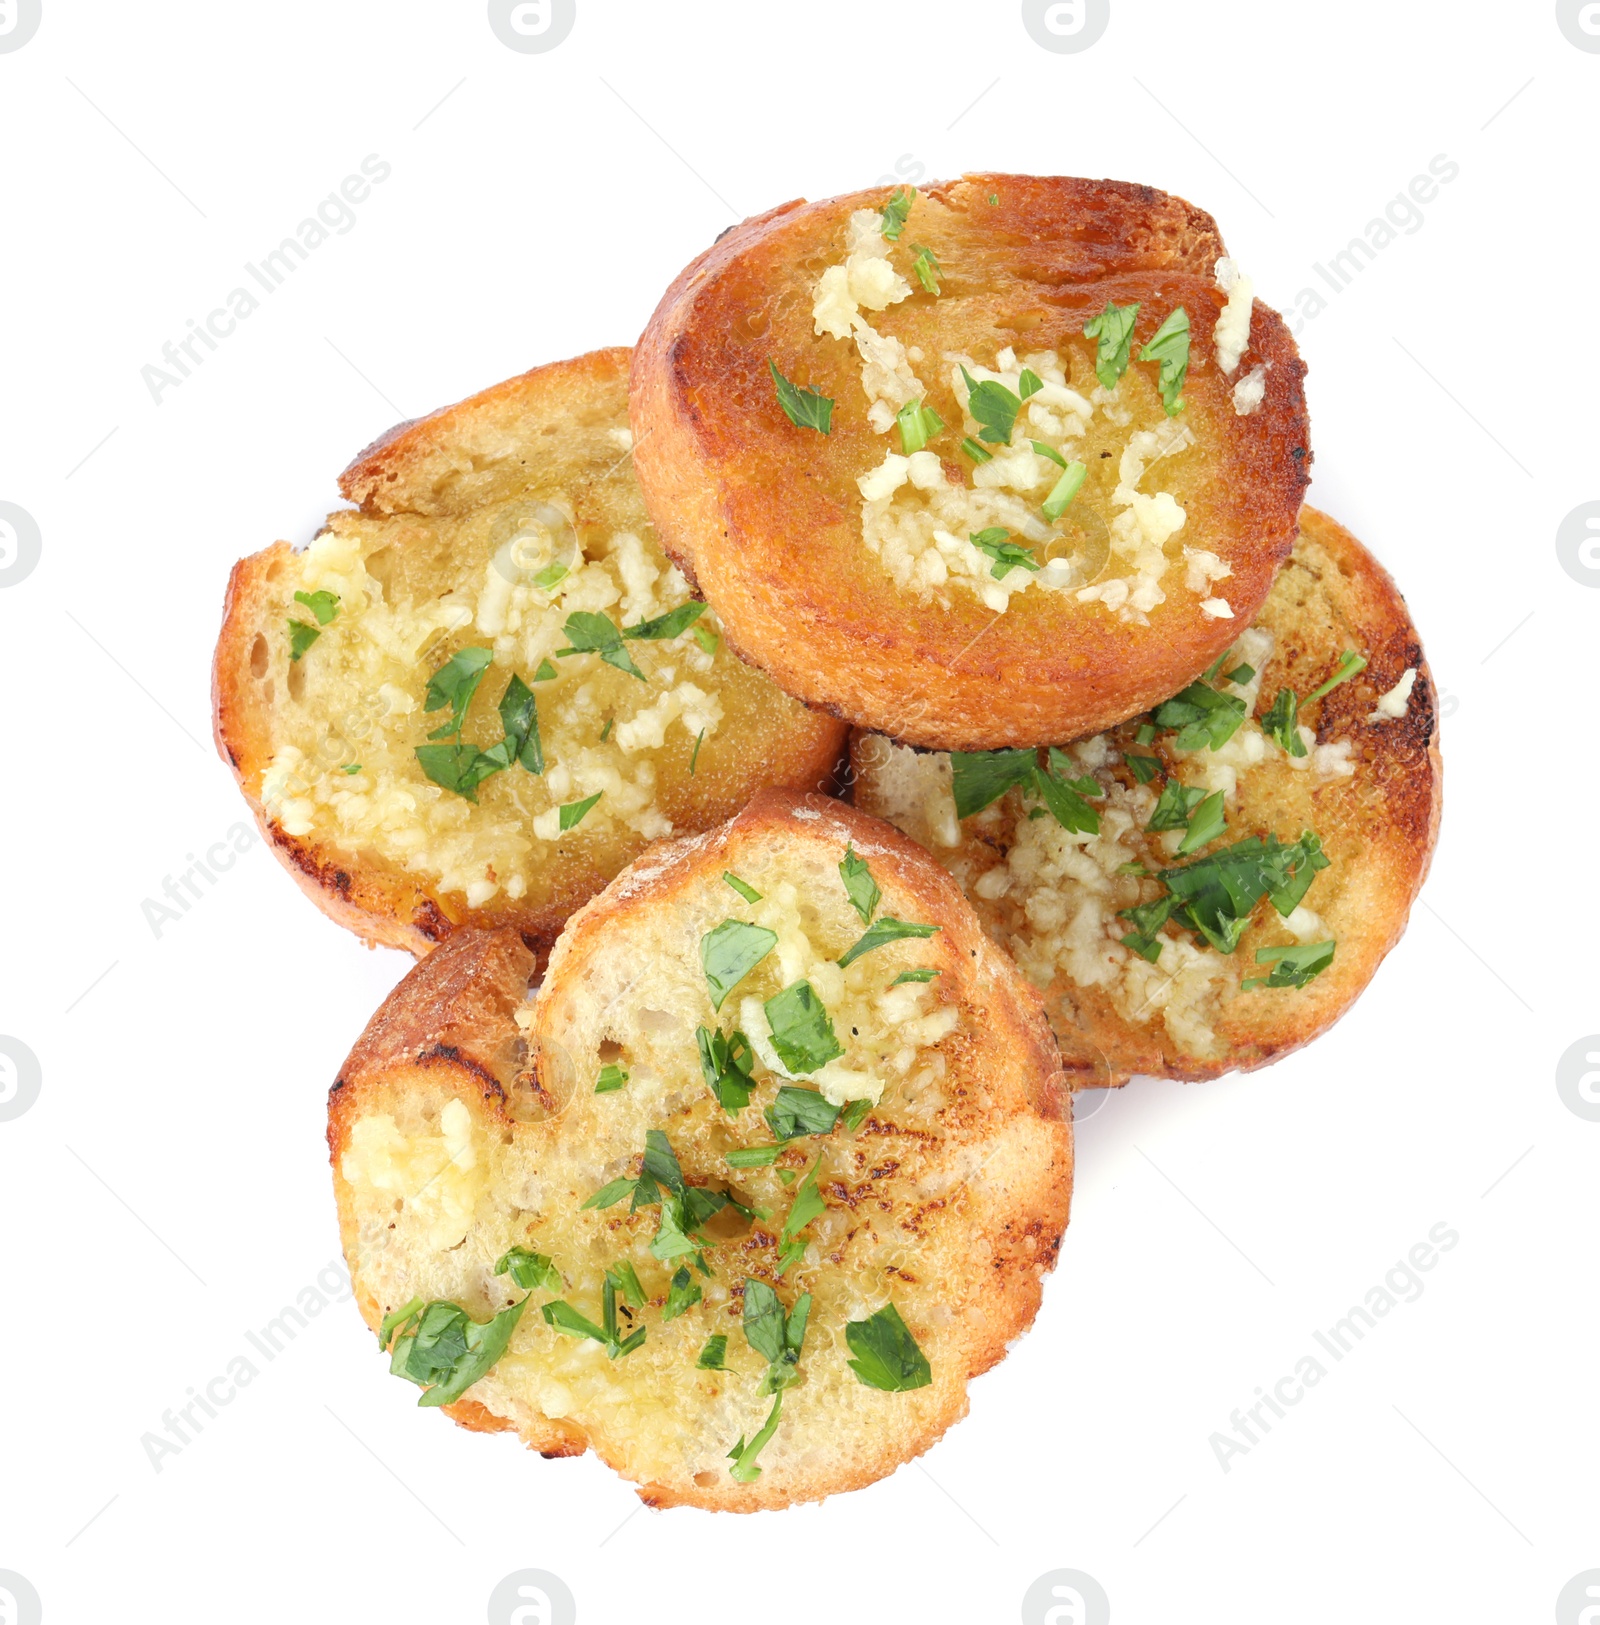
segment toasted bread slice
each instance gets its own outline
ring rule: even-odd
[[[781,207],[732,229],[676,279],[635,350],[631,404],[638,477],[665,547],[715,605],[736,648],[793,694],[911,745],[966,750],[1076,739],[1155,704],[1203,669],[1254,616],[1291,545],[1310,462],[1302,364],[1283,320],[1250,297],[1209,215],[1152,188],[1102,181],[984,174],[908,195],[881,189]],[[1139,307],[1128,348],[1084,330],[1109,308]],[[1191,329],[1158,345],[1170,366],[1139,358],[1181,310]],[[790,420],[781,394],[805,421],[833,402],[828,433]],[[1180,397],[1175,371],[1182,350],[1189,361]]]
[[[526,994],[533,960],[514,933],[463,933],[434,952],[397,988],[353,1051],[330,1098],[329,1138],[343,1242],[361,1312],[374,1328],[415,1298],[456,1305],[480,1325],[529,1297],[503,1356],[468,1388],[446,1389],[449,1413],[469,1427],[512,1430],[546,1456],[596,1451],[652,1504],[755,1511],[867,1485],[927,1448],[967,1409],[966,1387],[1032,1322],[1069,1213],[1073,1144],[1059,1060],[1038,997],[988,938],[950,877],[898,831],[834,800],[772,791],[721,829],[656,847],[570,920],[536,996]],[[872,917],[939,927],[934,936],[900,937],[839,965],[866,931],[840,866]],[[705,939],[730,920],[771,948],[738,980]],[[764,1302],[784,1319],[798,1362],[774,1354],[749,1318]],[[540,1256],[529,1292],[495,1268],[514,1247]],[[750,1041],[707,1051],[720,1093],[713,1094],[699,1052],[738,1030]],[[821,1022],[844,1053],[819,1067]],[[725,991],[714,1009],[708,963]]]
[[[569,915],[659,836],[713,827],[769,783],[812,789],[827,783],[845,745],[842,726],[792,700],[730,652],[710,611],[668,639],[625,638],[613,651],[564,656],[572,611],[628,628],[691,605],[688,583],[660,552],[630,469],[625,390],[630,352],[617,348],[536,369],[389,434],[346,469],[339,487],[357,509],[338,512],[303,553],[282,542],[234,566],[214,666],[215,735],[274,850],[323,911],[369,940],[422,953],[457,926],[511,926],[545,950]],[[499,707],[515,675],[532,695],[538,734],[519,758],[474,786],[471,771],[448,789],[423,770],[420,746],[449,774],[508,735]],[[450,703],[428,711],[430,679],[463,651],[493,650],[493,665],[479,677],[452,755]],[[558,808],[600,797],[571,829]]]
[[[1057,779],[1092,774],[1099,833],[1073,832],[1040,811],[1035,789],[1014,789],[973,816],[957,820],[950,756],[915,753],[864,733],[853,741],[856,804],[892,821],[930,848],[961,883],[990,932],[1042,991],[1075,1088],[1121,1084],[1135,1073],[1195,1080],[1262,1066],[1316,1037],[1348,1010],[1399,937],[1429,865],[1440,818],[1441,779],[1435,691],[1415,628],[1390,577],[1356,540],[1329,517],[1306,507],[1297,545],[1255,622],[1204,686],[1253,716],[1216,749],[1177,750],[1173,726],[1188,713],[1163,709],[1072,747],[1055,760]],[[1308,829],[1319,837],[1327,868],[1291,866],[1310,887],[1287,916],[1261,895],[1232,953],[1175,919],[1131,918],[1119,911],[1160,903],[1171,891],[1154,873],[1206,861],[1250,836],[1296,844]],[[1351,649],[1366,658],[1366,666],[1309,704],[1306,698],[1337,673]],[[1282,985],[1296,966],[1309,973],[1331,940],[1333,960],[1302,986]],[[1298,723],[1272,709],[1286,688],[1300,701]],[[1268,735],[1276,721],[1282,739],[1294,725],[1303,757]],[[1225,813],[1226,830],[1206,840],[1217,813]],[[1142,955],[1127,940],[1144,931]],[[1245,986],[1277,975],[1280,985]],[[1286,946],[1299,956],[1269,957]]]

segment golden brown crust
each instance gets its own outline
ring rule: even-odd
[[[502,892],[480,907],[368,849],[343,849],[322,834],[290,835],[262,804],[262,782],[278,746],[271,663],[278,656],[267,626],[276,632],[275,608],[296,554],[280,542],[237,563],[231,572],[213,667],[213,734],[275,856],[324,913],[368,942],[423,955],[456,929],[513,927],[538,951],[547,950],[571,909],[598,890],[614,874],[580,851],[562,853],[567,872],[549,896],[518,903]],[[630,350],[615,348],[539,368],[390,431],[366,449],[340,477],[340,490],[368,516],[450,516],[514,494],[524,465],[505,451],[532,423],[562,424],[563,432],[539,443],[540,462],[571,488],[627,474],[625,469],[597,465],[595,436],[623,423]],[[710,751],[693,788],[693,827],[707,827],[732,814],[759,785],[775,781],[807,788],[829,788],[845,745],[846,730],[831,718],[795,707],[769,762]]]
[[[471,1398],[446,1408],[455,1421],[477,1431],[515,1430],[530,1447],[552,1456],[592,1449],[621,1473],[636,1477],[645,1503],[747,1511],[792,1504],[867,1484],[928,1447],[967,1410],[966,1382],[995,1364],[1037,1313],[1043,1274],[1053,1267],[1070,1206],[1072,1163],[1070,1112],[1056,1050],[1039,999],[983,934],[959,890],[916,844],[876,819],[827,798],[768,791],[718,831],[660,844],[574,916],[552,954],[526,1042],[513,1016],[535,962],[513,932],[459,932],[416,967],[390,997],[356,1045],[330,1097],[328,1136],[343,1242],[362,1315],[376,1329],[386,1309],[363,1272],[362,1238],[342,1166],[354,1123],[371,1109],[403,1112],[408,1093],[452,1094],[489,1123],[492,1136],[558,1136],[567,1109],[533,1122],[516,1105],[531,1094],[551,1102],[561,1083],[537,1078],[543,1056],[567,1034],[568,1003],[583,996],[586,971],[630,942],[648,942],[652,919],[671,914],[763,842],[817,841],[867,854],[886,898],[943,928],[928,946],[942,969],[941,992],[969,1012],[971,1029],[951,1063],[959,1097],[949,1107],[948,1134],[983,1151],[983,1179],[964,1180],[963,1209],[985,1261],[951,1269],[945,1288],[965,1359],[935,1355],[933,1386],[886,1398],[851,1386],[871,1420],[847,1426],[881,1430],[881,1438],[842,1437],[809,1454],[804,1475],[768,1469],[756,1484],[740,1485],[721,1472],[673,1478],[636,1474],[627,1438],[521,1411],[514,1420]],[[861,1131],[863,1161],[891,1168],[902,1131],[875,1113]],[[962,1189],[932,1195],[923,1212],[906,1214],[905,1264],[914,1264],[922,1226],[944,1240],[940,1212]],[[841,1184],[828,1197],[856,1206]],[[752,1254],[746,1270],[773,1278]],[[876,1191],[877,1168],[861,1189]]]
[[[1358,768],[1353,778],[1333,778],[1312,790],[1310,823],[1320,835],[1331,866],[1313,884],[1308,906],[1339,922],[1335,962],[1304,988],[1259,992],[1225,1001],[1215,1026],[1223,1051],[1204,1059],[1178,1046],[1160,1020],[1128,1021],[1103,988],[1079,986],[1061,972],[1044,992],[1072,1088],[1118,1086],[1137,1074],[1197,1081],[1267,1065],[1322,1034],[1353,1005],[1401,934],[1429,867],[1440,821],[1442,788],[1436,693],[1416,628],[1391,577],[1364,547],[1334,520],[1308,506],[1301,511],[1299,541],[1255,623],[1274,634],[1275,645],[1261,688],[1259,709],[1265,711],[1281,686],[1305,695],[1329,674],[1346,648],[1365,653],[1369,666],[1303,713],[1323,746],[1349,741]],[[1301,831],[1287,826],[1302,803],[1279,805],[1269,795],[1230,815],[1230,840],[1268,831],[1290,841]],[[871,737],[859,734],[853,743],[857,799],[870,809],[882,810]],[[1407,709],[1400,718],[1370,721],[1377,698],[1393,688],[1408,668],[1418,672]],[[1249,934],[1237,958],[1248,962],[1256,940]]]
[[[855,476],[876,464],[889,444],[865,425],[854,348],[812,332],[811,282],[840,251],[842,225],[854,209],[883,206],[883,188],[816,203],[790,203],[736,227],[678,276],[635,350],[630,411],[638,441],[637,474],[664,546],[719,611],[733,645],[794,695],[888,736],[923,747],[970,750],[1077,738],[1157,703],[1203,669],[1257,610],[1290,546],[1310,463],[1302,364],[1285,324],[1267,306],[1255,305],[1245,369],[1266,364],[1266,401],[1252,416],[1234,414],[1231,379],[1214,362],[1213,330],[1224,301],[1211,278],[1224,246],[1209,215],[1149,187],[1061,178],[975,175],[924,192],[914,230],[938,250],[947,278],[938,302],[911,300],[873,316],[878,326],[938,356],[952,339],[1036,349],[1083,347],[1082,326],[1110,300],[1141,300],[1136,349],[1179,302],[1190,312],[1193,334],[1186,415],[1205,441],[1208,472],[1185,496],[1192,523],[1233,567],[1225,589],[1235,620],[1208,619],[1193,592],[1171,591],[1142,629],[1070,594],[1020,592],[999,617],[963,590],[948,608],[924,605],[897,587],[863,545]],[[767,361],[838,401],[829,437],[794,429],[776,405]],[[929,396],[951,422],[937,388]]]

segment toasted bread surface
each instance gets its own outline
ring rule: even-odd
[[[1074,1088],[1122,1084],[1134,1073],[1198,1080],[1266,1065],[1323,1032],[1351,1006],[1401,933],[1430,863],[1442,806],[1436,695],[1416,629],[1392,580],[1366,549],[1332,519],[1308,507],[1302,511],[1299,540],[1252,628],[1240,636],[1210,686],[1242,701],[1254,716],[1218,749],[1176,750],[1174,733],[1140,718],[1068,749],[1074,773],[1093,775],[1100,788],[1098,834],[1069,833],[1018,789],[964,821],[956,817],[949,755],[917,753],[860,733],[852,743],[856,803],[916,836],[958,878],[989,930],[1043,993]],[[1254,835],[1295,843],[1307,829],[1316,832],[1328,863],[1287,918],[1262,897],[1235,951],[1226,954],[1173,921],[1160,928],[1154,964],[1124,943],[1136,924],[1118,911],[1160,900],[1168,888],[1150,876],[1164,867],[1193,863]],[[1185,827],[1148,831],[1168,783],[1225,798],[1226,832],[1180,856]],[[1305,757],[1293,757],[1260,726],[1283,688],[1303,699],[1337,671],[1348,649],[1366,657],[1366,667],[1299,711]],[[1241,988],[1245,980],[1269,976],[1275,961],[1257,962],[1258,950],[1334,941],[1333,962],[1303,986]],[[1225,680],[1242,665],[1254,668],[1248,679]]]
[[[329,1138],[343,1241],[361,1311],[371,1326],[414,1296],[456,1302],[481,1322],[523,1296],[493,1265],[513,1245],[540,1251],[559,1269],[563,1288],[537,1291],[499,1362],[450,1409],[467,1427],[514,1430],[546,1455],[593,1449],[654,1504],[753,1511],[865,1485],[928,1447],[967,1409],[966,1381],[993,1365],[1031,1321],[1069,1213],[1072,1159],[1070,1117],[1058,1057],[1038,997],[987,937],[950,877],[898,831],[834,800],[772,791],[718,831],[657,846],[570,920],[535,997],[525,997],[533,960],[514,933],[461,933],[428,957],[397,989],[354,1050],[330,1098]],[[662,1132],[689,1190],[729,1194],[746,1212],[724,1207],[697,1237],[709,1274],[661,1247],[662,1205],[583,1207],[611,1181],[638,1179],[647,1132]],[[798,1374],[750,1483],[732,1477],[728,1452],[770,1418],[764,1357],[745,1335],[742,1314],[752,1281],[773,1288],[789,1316],[810,1295]],[[763,1002],[804,979],[825,1007],[844,1055],[794,1082],[779,1075]],[[928,1361],[931,1381],[903,1392],[858,1382],[846,1328],[893,1305]],[[623,1334],[644,1330],[643,1345],[612,1360],[598,1342],[560,1334],[539,1311],[556,1297],[600,1322],[603,1273],[631,1264],[647,1302],[623,1313]],[[776,943],[713,1010],[701,940],[727,919],[768,926]],[[852,848],[882,893],[873,915],[939,926],[937,934],[876,947],[842,970],[836,962],[865,931],[838,868]],[[749,1033],[758,1052],[748,1105],[728,1107],[706,1085],[695,1030]],[[825,1129],[778,1141],[766,1115],[783,1086],[812,1102],[879,1096]],[[677,1265],[701,1294],[669,1319],[665,1300]],[[697,1365],[710,1337],[726,1337],[726,1370]],[[729,1153],[765,1145],[774,1161],[756,1167],[728,1161]],[[910,968],[936,969],[932,981],[892,983]],[[596,1091],[607,1066],[627,1074],[620,1086]],[[762,897],[752,904],[724,880],[728,872]],[[808,1220],[797,1204],[809,1188],[821,1199]]]
[[[1282,319],[1243,290],[1233,301],[1234,348],[1219,359],[1218,324],[1230,302],[1216,280],[1225,249],[1212,219],[1183,201],[1143,186],[1060,178],[976,174],[917,194],[896,240],[881,237],[887,189],[781,207],[732,229],[681,274],[661,302],[635,352],[630,406],[639,480],[665,546],[717,607],[733,644],[790,692],[885,735],[920,746],[969,750],[1080,738],[1159,701],[1201,670],[1255,614],[1291,545],[1310,462],[1302,364]],[[1177,416],[1167,416],[1157,366],[1139,353],[1180,306],[1191,321],[1188,374]],[[1109,393],[1097,379],[1098,341],[1083,331],[1109,304],[1139,306],[1127,369]],[[789,421],[769,367],[835,402],[827,435]],[[984,443],[967,382],[1003,384],[1022,404],[1008,433]],[[919,399],[945,424],[911,457],[894,412]],[[1042,568],[1006,567],[969,540],[1003,531]],[[1056,519],[1045,512],[1066,463],[1086,468],[1078,494]]]
[[[623,643],[638,678],[595,652],[564,656],[567,616],[579,610],[629,628],[688,604],[689,585],[661,553],[631,473],[626,412],[627,349],[613,349],[537,369],[388,434],[346,470],[340,488],[351,502],[302,553],[280,542],[234,566],[214,666],[215,737],[277,854],[323,911],[370,940],[422,953],[459,926],[514,926],[535,948],[546,950],[569,914],[659,836],[712,827],[768,783],[812,789],[827,782],[844,744],[842,725],[795,702],[730,652],[711,611],[675,637]],[[460,740],[489,749],[505,732],[497,709],[515,674],[533,691],[543,752],[542,773],[516,763],[475,786],[476,803],[428,777],[417,754],[453,716],[449,706],[426,711],[430,679],[462,650],[494,651],[464,717]],[[571,829],[556,809],[600,797]],[[318,634],[296,660],[291,620]]]

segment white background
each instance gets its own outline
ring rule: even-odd
[[[656,4],[580,0],[572,35],[550,54],[514,54],[491,34],[481,4],[45,4],[38,36],[0,61],[0,495],[38,520],[42,562],[0,595],[8,913],[0,1023],[42,1062],[38,1104],[0,1129],[0,1562],[40,1591],[46,1620],[482,1620],[490,1588],[523,1566],[559,1573],[585,1621],[857,1618],[1010,1621],[1042,1571],[1087,1570],[1126,1622],[1546,1621],[1573,1574],[1600,1565],[1596,1270],[1600,1129],[1563,1106],[1553,1080],[1561,1052],[1600,1026],[1593,913],[1595,593],[1561,572],[1555,528],[1596,489],[1594,119],[1600,62],[1563,39],[1550,4],[1115,0],[1105,37],[1080,56],[1041,50],[1011,4]],[[308,541],[346,461],[381,430],[536,363],[634,338],[670,277],[727,225],[784,199],[871,185],[896,168],[913,180],[990,168],[1147,180],[1209,208],[1269,304],[1319,288],[1328,308],[1302,325],[1316,456],[1314,499],[1369,543],[1406,590],[1444,696],[1447,799],[1442,845],[1410,930],[1354,1013],[1311,1050],[1257,1075],[1195,1087],[1138,1082],[1082,1123],[1075,1216],[1038,1321],[940,1446],[871,1489],[782,1515],[651,1514],[594,1458],[551,1463],[418,1412],[347,1303],[329,1308],[159,1474],[140,1443],[338,1254],[323,1132],[325,1092],[360,1027],[410,962],[363,948],[308,905],[258,842],[191,912],[155,936],[142,904],[247,815],[209,740],[208,667],[228,566],[277,537]],[[157,406],[139,375],[373,152],[393,168],[339,234]],[[1442,1220],[1460,1243],[1258,1446],[1221,1469],[1210,1441]],[[1342,295],[1314,273],[1440,153],[1461,173]]]

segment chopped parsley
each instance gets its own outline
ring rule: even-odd
[[[691,600],[660,616],[622,629],[622,638],[637,640],[662,641],[679,636],[691,627],[705,611],[707,606],[702,602]]]
[[[1307,695],[1302,703],[1307,704],[1322,697],[1334,688],[1353,677],[1366,667],[1368,663],[1365,657],[1353,650],[1347,650],[1342,655],[1338,667],[1330,677]]]
[[[670,1278],[667,1298],[662,1311],[663,1322],[676,1318],[702,1299],[702,1288],[693,1281],[687,1266],[680,1266]]]
[[[706,729],[702,728],[696,738],[695,745],[690,757],[689,770],[690,776],[695,776],[698,758],[704,740]]]
[[[726,1370],[726,1358],[727,1336],[723,1334],[717,1334],[708,1338],[697,1359],[695,1366],[699,1369],[717,1371]]]
[[[762,895],[751,886],[729,871],[724,871],[722,878],[730,887],[748,903],[753,904],[762,901]]]
[[[881,893],[865,860],[855,853],[851,844],[847,844],[846,854],[838,867],[849,900],[864,924],[870,924],[874,912],[881,898]]]
[[[1025,402],[1044,387],[1042,379],[1030,368],[1024,367],[1019,376],[1018,394],[1020,399]]]
[[[695,1032],[702,1074],[707,1086],[728,1114],[732,1115],[748,1106],[753,1082],[754,1051],[746,1035],[737,1030],[728,1035],[699,1026]]]
[[[1231,738],[1248,715],[1248,707],[1241,697],[1223,693],[1201,680],[1190,684],[1155,710],[1153,720],[1160,728],[1176,730],[1175,749],[1192,752],[1206,746],[1216,751]]]
[[[964,437],[959,448],[976,464],[980,465],[993,460],[993,453],[989,451],[978,442],[970,437]]]
[[[607,1064],[600,1071],[594,1091],[596,1094],[620,1091],[629,1080],[630,1075],[628,1071],[614,1064]]]
[[[1177,850],[1177,855],[1189,855],[1222,835],[1226,829],[1223,791],[1218,791],[1204,797],[1189,816],[1187,831]]]
[[[902,234],[913,202],[917,194],[915,188],[897,187],[891,194],[886,204],[880,212],[882,222],[881,231],[883,238],[896,242]]]
[[[728,1151],[724,1158],[729,1166],[740,1169],[772,1165],[782,1153],[784,1148],[781,1144],[738,1148]]]
[[[930,438],[944,430],[945,424],[936,412],[921,399],[908,403],[897,413],[896,420],[901,436],[902,454],[908,455],[923,449]]]
[[[938,969],[926,968],[904,970],[898,974],[890,984],[891,988],[900,985],[910,983],[928,983],[941,974]]]
[[[494,1275],[509,1274],[514,1284],[526,1290],[561,1290],[564,1284],[562,1276],[548,1256],[524,1247],[519,1246],[509,1249],[494,1266]]]
[[[549,659],[544,659],[535,673],[534,681],[539,682],[553,680],[558,676],[558,672]]]
[[[826,1203],[816,1186],[821,1160],[820,1155],[796,1191],[779,1237],[780,1246],[777,1272],[780,1276],[803,1256],[808,1240],[801,1234],[811,1222],[826,1210]]]
[[[1164,786],[1150,820],[1145,827],[1147,832],[1187,829],[1191,813],[1205,797],[1204,789],[1186,787],[1174,780],[1169,780]]]
[[[541,1312],[547,1324],[557,1331],[570,1336],[596,1341],[605,1347],[608,1358],[616,1360],[636,1350],[646,1341],[646,1328],[642,1326],[625,1338],[619,1327],[616,1303],[617,1287],[614,1272],[609,1270],[604,1275],[602,1289],[603,1323],[597,1326],[564,1300],[553,1300],[543,1305]]]
[[[1036,572],[1041,568],[1029,549],[1009,540],[1009,532],[1003,527],[991,527],[969,535],[970,543],[991,560],[991,575],[999,580],[1017,567]]]
[[[1182,393],[1190,358],[1190,321],[1185,309],[1180,305],[1168,317],[1140,353],[1140,361],[1160,361],[1159,386],[1167,416],[1177,416],[1184,404]]]
[[[1121,938],[1122,944],[1152,963],[1158,962],[1162,950],[1158,933],[1176,907],[1176,900],[1170,896],[1120,911],[1120,916],[1129,920],[1135,929]]]
[[[1061,517],[1078,494],[1087,476],[1087,466],[1079,460],[1067,465],[1043,504],[1041,511],[1046,519],[1053,521]]]
[[[460,736],[467,710],[493,657],[492,648],[472,646],[460,650],[442,665],[430,678],[425,694],[424,711],[430,714],[447,706],[451,709],[451,719],[427,736],[431,740],[439,740],[451,735]]]
[[[777,945],[777,934],[769,929],[744,921],[727,919],[702,937],[700,951],[702,965],[711,993],[713,1009],[719,1010],[730,992]]]
[[[764,1115],[776,1138],[780,1141],[831,1133],[841,1111],[818,1092],[789,1084],[780,1085],[775,1101],[765,1109]]]
[[[825,1007],[809,981],[799,979],[765,1002],[764,1009],[771,1032],[771,1042],[785,1069],[796,1075],[807,1074],[844,1055]]]
[[[938,257],[932,250],[924,245],[912,245],[917,251],[912,266],[913,273],[925,291],[936,296],[940,293],[940,280],[942,272]]]
[[[1187,865],[1160,870],[1156,875],[1176,900],[1172,916],[1224,954],[1234,953],[1253,909],[1263,896],[1269,896],[1279,914],[1286,917],[1300,904],[1316,872],[1329,865],[1316,833],[1307,830],[1297,842],[1284,845],[1274,836],[1252,836]]]
[[[1281,688],[1270,709],[1259,718],[1261,729],[1292,757],[1300,758],[1307,756],[1307,747],[1298,729],[1298,701],[1293,689]]]
[[[632,1262],[624,1260],[609,1269],[605,1273],[613,1288],[627,1305],[635,1309],[643,1309],[646,1300],[644,1292]]]
[[[1020,397],[997,380],[975,381],[964,365],[961,370],[969,391],[968,412],[979,423],[979,439],[990,444],[1009,445],[1017,416],[1022,404]]]
[[[578,826],[601,798],[603,790],[579,801],[560,806],[558,816],[559,832],[565,833]]]
[[[462,1307],[444,1300],[425,1304],[419,1297],[384,1319],[379,1346],[388,1350],[392,1342],[391,1371],[425,1389],[418,1402],[423,1408],[452,1404],[489,1371],[504,1352],[531,1298],[526,1297],[482,1323],[474,1321]]]
[[[813,429],[824,435],[831,434],[831,415],[835,402],[811,386],[796,386],[777,369],[775,362],[769,360],[769,368],[773,379],[778,402],[784,413],[795,426]]]
[[[1247,684],[1255,675],[1255,668],[1246,663],[1242,663],[1231,671],[1225,674],[1224,680],[1239,685]]]
[[[599,742],[602,743],[606,742],[610,735],[614,724],[614,718],[608,717],[599,736]]]
[[[802,1350],[811,1304],[810,1294],[802,1294],[786,1315],[776,1292],[765,1281],[748,1277],[744,1284],[742,1316],[744,1333],[751,1349],[768,1362],[768,1370],[762,1381],[762,1393],[775,1393],[791,1385],[797,1378],[796,1368]]]
[[[331,623],[338,613],[339,596],[326,590],[320,590],[309,593],[297,589],[293,596],[294,601],[311,609],[320,628]]]
[[[704,653],[714,657],[719,647],[719,640],[716,633],[703,623],[697,623],[691,629],[694,640]]]
[[[1161,761],[1156,757],[1127,753],[1123,758],[1139,784],[1148,783],[1161,769]]]
[[[871,1109],[872,1104],[867,1098],[858,1098],[849,1102],[840,1115],[839,1124],[845,1131],[853,1133],[860,1125]]]
[[[865,1320],[849,1322],[846,1327],[846,1341],[854,1358],[847,1362],[863,1385],[889,1392],[911,1391],[932,1384],[931,1366],[891,1301]]]
[[[930,937],[940,930],[939,926],[908,922],[886,915],[879,918],[837,962],[844,969],[865,954],[889,943],[901,940]]]
[[[1044,457],[1064,469],[1068,466],[1066,458],[1056,449],[1047,443],[1031,439],[1030,444],[1036,454]]]
[[[1333,962],[1336,944],[1333,940],[1310,944],[1259,948],[1255,956],[1257,964],[1273,964],[1274,968],[1268,976],[1245,979],[1241,985],[1247,991],[1257,987],[1280,988],[1302,988]]]
[[[564,628],[570,646],[555,651],[556,657],[561,658],[583,653],[598,653],[604,662],[642,681],[649,681],[636,665],[624,644],[624,633],[607,615],[590,611],[575,611],[568,616]]]
[[[1129,364],[1134,326],[1140,307],[1138,302],[1120,307],[1109,301],[1104,311],[1084,325],[1084,335],[1098,339],[1096,373],[1100,383],[1108,391],[1115,390]]]
[[[570,566],[560,562],[554,562],[537,572],[532,579],[535,586],[548,593],[570,573]]]
[[[341,772],[347,775],[352,775],[361,771],[361,764],[357,763],[353,763],[341,766]]]
[[[290,662],[298,662],[321,635],[320,628],[303,621],[290,617],[287,622],[290,645]]]
[[[486,647],[459,650],[430,680],[425,701],[426,712],[450,706],[451,719],[428,736],[431,742],[454,735],[454,743],[414,747],[418,762],[429,779],[475,803],[477,787],[490,777],[518,763],[533,774],[542,774],[545,766],[533,693],[517,674],[512,674],[498,707],[504,737],[485,751],[460,740],[465,714],[493,655]]]
[[[959,818],[966,819],[986,807],[1017,785],[1044,801],[1050,813],[1069,831],[1097,834],[1100,820],[1084,798],[1105,794],[1092,777],[1065,778],[1071,760],[1052,746],[1048,768],[1040,767],[1035,749],[1002,750],[971,753],[951,752],[953,793]]]

